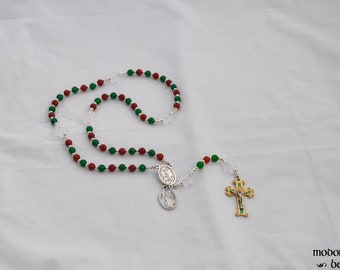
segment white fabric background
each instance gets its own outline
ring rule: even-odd
[[[340,249],[339,221],[340,91],[340,2],[331,0],[245,1],[40,1],[5,0],[0,2],[0,80],[1,86],[0,113],[0,270],[37,270],[172,269],[317,269],[316,263],[326,262],[330,270],[331,257],[313,257],[313,249]],[[128,109],[117,103],[104,104],[96,113],[95,129],[99,137],[108,144],[118,146],[144,146],[164,153],[173,164],[179,177],[190,171],[198,160],[205,155],[214,153],[232,157],[237,160],[242,178],[255,190],[255,198],[246,201],[249,218],[235,218],[235,200],[224,196],[224,188],[231,184],[232,176],[224,173],[219,166],[207,166],[190,187],[177,191],[178,207],[175,211],[164,211],[156,201],[160,185],[155,172],[115,174],[92,173],[74,164],[60,138],[56,137],[47,117],[47,108],[55,95],[75,85],[88,84],[113,72],[139,67],[164,74],[173,80],[181,90],[183,103],[174,123],[164,126],[147,126],[138,121]],[[81,120],[92,100],[104,92],[114,91],[128,93],[149,115],[162,116],[171,108],[172,95],[155,81],[130,78],[122,81],[118,86],[108,85],[100,90],[67,99],[58,109],[57,117],[67,129],[78,150],[86,159],[98,162],[144,162],[151,165],[153,160],[111,158],[98,152],[88,143]]]

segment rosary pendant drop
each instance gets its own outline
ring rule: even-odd
[[[176,196],[172,189],[173,188],[175,183],[176,183],[176,176],[175,172],[172,167],[173,166],[167,165],[160,165],[158,169],[158,175],[161,182],[165,185],[163,188],[160,192],[158,197],[160,204],[163,208],[167,210],[171,210],[175,208],[176,206]]]

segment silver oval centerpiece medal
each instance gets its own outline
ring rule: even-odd
[[[176,176],[175,172],[171,166],[167,165],[161,165],[158,169],[158,175],[161,182],[167,186],[159,192],[159,201],[162,207],[167,210],[171,210],[175,208],[176,206],[176,197],[175,193],[171,190],[171,188],[176,182]]]

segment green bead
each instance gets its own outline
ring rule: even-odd
[[[49,109],[49,111],[54,112],[55,112],[56,109],[55,106],[50,106]]]
[[[92,132],[93,131],[93,127],[91,126],[87,126],[86,129],[87,132]]]
[[[108,150],[109,153],[113,155],[114,154],[116,153],[116,148],[112,147],[111,146]]]
[[[125,171],[127,167],[123,164],[120,164],[118,167],[119,170],[121,171]]]
[[[75,95],[79,90],[79,88],[75,86],[74,87],[73,86],[71,90]]]
[[[62,101],[64,96],[62,95],[64,94],[59,94],[55,97],[60,101]]]
[[[142,114],[142,110],[138,108],[135,110],[135,114],[138,116],[141,112]]]
[[[156,154],[154,150],[152,149],[147,152],[150,157],[152,157]]]
[[[138,168],[140,170],[138,171],[144,172],[146,170],[146,166],[144,164],[140,164]]]
[[[199,161],[199,163],[198,161],[196,165],[198,169],[202,169],[204,166],[204,162],[203,161]]]
[[[51,118],[50,121],[52,125],[56,125],[54,124],[58,122],[59,121],[55,118]]]
[[[166,80],[166,76],[162,75],[163,76],[159,76],[161,77],[159,78],[162,83],[163,81],[163,84]]]
[[[219,159],[218,155],[212,155],[211,158],[212,162],[217,162]]]
[[[102,101],[101,98],[96,98],[94,101],[98,106],[101,102]]]
[[[94,147],[97,147],[99,144],[99,140],[95,139],[93,139],[92,142],[91,142]]]
[[[116,99],[117,97],[117,93],[113,92],[110,94],[111,99]]]
[[[148,70],[144,72],[145,77],[150,77],[151,75],[151,71]]]
[[[82,167],[85,167],[87,163],[87,161],[83,159],[79,161],[79,165]]]
[[[129,69],[127,72],[128,75],[131,76],[135,73],[134,72],[132,69]]]
[[[69,151],[70,154],[72,154],[76,152],[76,149],[73,147],[69,147],[68,151]]]
[[[89,86],[90,89],[92,90],[96,89],[97,85],[95,83],[91,83]]]
[[[181,97],[179,96],[175,96],[174,100],[177,102],[181,102]]]
[[[175,90],[177,87],[177,85],[175,84],[171,84],[170,88],[173,90]]]
[[[130,155],[133,155],[138,151],[134,148],[130,148],[128,151]]]
[[[152,117],[151,117],[147,119],[147,122],[151,125],[153,125],[155,123],[155,119]]]
[[[131,98],[126,98],[125,101],[126,104],[129,105],[130,105],[132,101]]]
[[[106,170],[106,166],[102,164],[97,167],[97,168],[99,172],[104,172]]]

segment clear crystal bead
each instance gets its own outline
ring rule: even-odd
[[[187,186],[191,185],[193,181],[196,176],[196,172],[192,171],[190,171],[190,172],[186,174],[186,176],[182,179],[181,183],[185,186]]]
[[[163,121],[164,124],[168,124],[174,121],[175,117],[175,113],[173,111],[169,113],[164,116]]]
[[[54,125],[55,129],[54,132],[55,136],[62,138],[65,136],[65,132],[61,127],[59,123],[57,123]]]
[[[233,159],[229,157],[227,158],[223,158],[223,162],[221,159],[220,161],[220,165],[221,165],[224,172],[226,173],[233,174],[236,169],[237,171],[238,166],[237,162]]]

